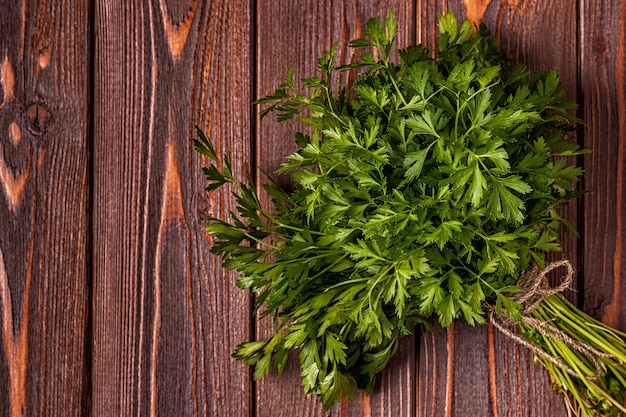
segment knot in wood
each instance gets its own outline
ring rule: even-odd
[[[39,136],[45,133],[47,127],[50,121],[51,117],[50,112],[48,108],[45,104],[41,103],[32,103],[27,109],[25,113],[27,124],[27,128],[30,133],[35,136]]]
[[[202,192],[197,194],[197,210],[199,214],[203,216],[209,216],[213,205],[210,199],[208,194],[206,192]]]

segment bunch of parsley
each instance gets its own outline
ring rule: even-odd
[[[262,113],[276,112],[280,121],[297,117],[309,131],[295,136],[299,148],[276,173],[289,173],[297,186],[289,193],[272,183],[265,186],[273,201],[271,209],[262,207],[252,177],[240,182],[234,177],[230,159],[220,157],[202,131],[198,130],[197,150],[213,161],[205,170],[209,192],[228,184],[239,204],[229,221],[209,216],[206,230],[215,237],[213,252],[222,256],[223,267],[240,271],[239,286],[256,293],[256,313],[273,318],[276,332],[269,340],[241,343],[234,355],[255,367],[254,378],[266,375],[273,364],[281,373],[291,350],[298,350],[305,393],[318,395],[326,409],[346,395],[353,397],[357,387],[372,391],[376,377],[394,354],[402,337],[413,333],[417,325],[429,326],[432,316],[445,328],[456,318],[483,325],[486,319],[485,305],[493,306],[496,314],[519,319],[522,307],[509,297],[517,291],[516,279],[533,264],[545,265],[545,252],[560,251],[559,228],[572,228],[561,215],[561,205],[580,194],[573,185],[583,172],[565,159],[580,153],[579,146],[567,140],[576,121],[567,113],[575,106],[565,98],[557,73],[530,73],[526,66],[510,63],[483,26],[475,31],[467,20],[460,28],[453,14],[442,15],[436,51],[419,44],[396,52],[400,62],[391,62],[397,23],[392,13],[385,20],[373,19],[367,23],[363,39],[353,40],[349,46],[366,50],[356,63],[336,68],[333,58],[335,47],[317,62],[322,75],[301,80],[307,93],[297,92],[291,71],[277,91],[257,102],[269,105]],[[340,86],[338,72],[359,71],[355,84]]]

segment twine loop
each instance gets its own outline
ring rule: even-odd
[[[486,305],[489,314],[489,318],[495,327],[507,337],[528,348],[537,355],[549,361],[564,371],[576,378],[582,378],[582,376],[565,363],[561,359],[542,350],[516,334],[507,328],[522,323],[532,328],[547,338],[557,339],[565,343],[575,350],[583,354],[592,362],[595,369],[595,374],[586,378],[591,381],[596,380],[601,377],[603,371],[598,357],[607,358],[621,362],[616,356],[598,350],[588,343],[575,340],[552,324],[532,317],[532,313],[545,298],[570,288],[575,273],[573,267],[568,260],[554,262],[542,269],[536,265],[520,277],[517,284],[521,291],[509,297],[523,306],[522,317],[518,320],[507,316],[506,311],[502,311],[501,317],[496,317],[494,305]],[[567,274],[562,279],[560,284],[556,287],[550,287],[546,277],[549,272],[562,267],[567,267]]]

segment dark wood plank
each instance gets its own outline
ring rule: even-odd
[[[394,8],[399,20],[399,44],[403,46],[414,42],[414,11],[412,2],[402,1],[272,1],[257,2],[257,72],[257,93],[260,97],[272,92],[283,81],[288,68],[294,67],[296,79],[316,74],[316,61],[334,42],[338,42],[337,58],[341,64],[350,62],[354,53],[346,46],[350,40],[361,35],[363,26],[368,19],[377,16],[385,16],[390,8]],[[412,416],[415,408],[414,338],[404,339],[401,349],[393,363],[381,376],[379,386],[371,397],[361,396],[354,402],[345,401],[331,410],[329,414],[333,416]],[[304,399],[300,375],[300,369],[295,358],[278,382],[273,376],[257,382],[257,417],[302,416],[318,416],[323,414],[317,398]],[[259,123],[257,139],[257,159],[261,168],[271,173],[284,161],[284,157],[295,150],[294,133],[303,128],[295,123],[278,124],[268,118]],[[271,332],[271,324],[260,323],[257,337],[266,338]],[[289,187],[285,178],[279,178],[279,182]]]
[[[418,375],[418,417],[447,416],[518,416],[556,416],[567,415],[562,398],[552,390],[547,372],[542,368],[534,364],[533,353],[507,338],[490,324],[479,327],[472,327],[461,321],[456,321],[448,328],[435,333],[424,332],[420,335]]]
[[[0,30],[0,405],[0,416],[53,415],[80,416],[88,403],[88,370],[86,360],[88,325],[88,166],[89,160],[88,143],[88,4],[84,2],[0,1]]]
[[[458,321],[451,327],[438,334],[424,333],[419,340],[418,385],[418,416],[422,416],[515,415],[525,416],[568,415],[562,399],[552,391],[547,372],[533,363],[532,353],[507,339],[491,325],[474,328]],[[437,17],[446,11],[453,11],[459,19],[468,18],[476,23],[484,22],[509,56],[527,65],[534,71],[558,68],[571,101],[577,97],[577,42],[576,3],[567,1],[538,2],[445,0],[435,2],[417,0],[418,40],[431,45],[435,42]],[[568,258],[577,266],[579,244],[573,236],[563,235],[564,251],[555,259]],[[574,224],[578,223],[577,203],[566,209],[566,217]]]
[[[626,57],[626,2],[614,1],[584,2],[581,12],[581,88],[583,96],[584,117],[588,123],[584,131],[585,145],[594,151],[585,157],[585,188],[591,192],[584,199],[585,226],[584,231],[584,309],[609,324],[626,331],[625,279],[626,267]]]
[[[224,217],[234,205],[231,197],[221,193],[205,196],[201,168],[204,162],[192,148],[193,123],[205,128],[221,152],[231,152],[239,174],[249,168],[250,146],[250,2],[228,0],[207,2],[154,0],[121,2],[111,1],[96,2],[95,14],[94,181],[94,227],[93,408],[90,415],[203,416],[251,416],[251,385],[248,368],[230,357],[235,345],[250,338],[250,296],[235,287],[235,276],[223,272],[209,252],[210,243],[202,228],[202,211]]]

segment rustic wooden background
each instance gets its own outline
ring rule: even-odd
[[[260,123],[250,102],[272,91],[291,66],[300,77],[313,74],[316,58],[336,40],[343,63],[353,58],[346,42],[359,35],[366,20],[394,8],[400,20],[399,46],[417,42],[434,44],[437,17],[446,10],[487,24],[508,54],[535,69],[559,68],[571,100],[576,100],[587,125],[578,131],[577,140],[595,151],[579,160],[586,172],[584,187],[591,192],[568,209],[568,216],[581,230],[581,240],[566,235],[564,254],[580,268],[575,291],[567,295],[591,314],[626,331],[625,279],[626,259],[626,1],[612,0],[173,0],[86,1],[0,0],[0,416],[323,416],[317,400],[303,397],[297,366],[289,368],[283,378],[252,382],[249,368],[229,357],[237,343],[268,333],[267,325],[250,319],[251,297],[234,286],[235,275],[223,271],[209,253],[210,243],[202,230],[202,211],[224,215],[234,204],[228,196],[203,194],[202,159],[194,153],[191,142],[193,123],[206,127],[221,152],[233,153],[239,175],[248,170],[273,170],[293,148],[293,124],[278,125],[269,118]],[[488,326],[474,329],[457,322],[446,331],[407,338],[373,395],[337,405],[328,415],[339,417],[566,416],[561,398],[552,392],[546,373],[533,365],[532,356]]]

